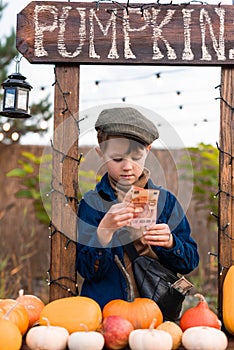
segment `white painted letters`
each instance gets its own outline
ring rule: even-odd
[[[58,21],[57,23],[58,15],[58,11],[56,7],[47,5],[43,6],[36,5],[35,8],[34,14],[35,32],[35,38],[34,45],[35,51],[34,53],[36,57],[47,56],[48,56],[48,52],[44,49],[43,41],[44,37],[44,32],[47,31],[51,32],[55,30],[58,26]],[[44,14],[42,13],[48,11],[53,17],[53,23],[50,25],[46,25],[40,22],[39,18],[40,14]]]
[[[208,51],[206,44],[206,30],[207,24],[209,29],[211,38],[212,39],[213,47],[217,55],[217,59],[220,60],[226,60],[225,54],[224,33],[224,17],[225,13],[224,9],[220,8],[216,8],[215,11],[218,15],[220,18],[220,25],[219,40],[219,44],[216,40],[211,21],[210,17],[207,11],[203,8],[200,12],[200,25],[201,29],[202,47],[202,56],[201,60],[205,60],[209,61],[213,60],[211,55]]]
[[[108,33],[108,29],[112,26],[111,44],[111,48],[108,55],[108,58],[113,59],[118,59],[119,57],[117,50],[116,37],[116,17],[114,13],[111,13],[110,19],[109,19],[107,23],[106,28],[105,29],[97,16],[95,9],[91,9],[89,19],[90,17],[90,36],[89,53],[89,57],[91,58],[95,58],[99,59],[100,57],[101,56],[96,53],[95,46],[95,39],[94,22],[94,18],[95,18],[100,29],[104,35],[105,37]]]
[[[162,34],[162,28],[170,22],[176,10],[167,10],[167,13],[165,17],[162,22],[158,25],[157,22],[157,16],[160,11],[160,10],[152,8],[152,14],[153,34],[153,55],[152,59],[154,60],[158,60],[163,58],[164,56],[160,50],[158,46],[158,40],[161,39],[165,45],[167,50],[167,55],[168,59],[173,60],[175,60],[177,57],[175,50],[171,47],[169,43]]]
[[[184,48],[182,56],[183,61],[184,60],[192,60],[194,59],[194,55],[191,48],[191,27],[190,29],[191,21],[191,13],[195,10],[191,10],[183,9],[182,11],[184,22]]]
[[[127,59],[136,59],[136,57],[130,47],[131,45],[129,33],[133,32],[137,32],[144,31],[148,25],[147,23],[142,26],[141,26],[138,28],[131,28],[129,18],[130,18],[129,14],[132,13],[139,14],[139,18],[141,18],[141,13],[139,9],[139,8],[135,9],[130,9],[128,15],[124,9],[123,13],[124,13],[123,19],[123,23],[124,43],[124,58]]]
[[[79,35],[79,44],[75,51],[72,53],[67,51],[65,42],[64,35],[66,28],[66,21],[69,15],[69,10],[73,9],[71,8],[73,7],[65,6],[62,10],[62,15],[59,19],[59,24],[58,45],[58,51],[62,57],[68,57],[73,58],[77,56],[81,53],[84,42],[86,37],[86,33],[85,20],[86,20],[85,15],[85,9],[83,9],[77,8],[77,12],[78,10],[80,16]]]
[[[49,45],[45,47],[45,42],[49,42],[45,32],[54,33],[52,37],[57,39],[55,43],[58,55],[62,58],[74,59],[82,54],[82,61],[86,54],[88,59],[97,60],[105,59],[114,60],[137,60],[139,52],[134,48],[134,44],[139,49],[139,37],[147,38],[146,42],[140,44],[145,46],[147,53],[152,52],[151,60],[159,62],[165,58],[176,62],[176,60],[189,61],[197,60],[209,62],[213,60],[226,61],[225,50],[225,9],[220,6],[214,7],[212,15],[204,6],[198,10],[184,7],[169,9],[163,12],[160,6],[151,6],[145,8],[135,7],[123,8],[121,16],[118,8],[114,9],[104,16],[98,16],[98,12],[94,8],[74,7],[70,4],[68,6],[58,7],[50,5],[35,5],[34,12],[35,33],[34,42],[34,57],[50,56]],[[175,23],[175,17],[183,40],[180,44],[181,51],[177,52],[178,42],[173,44],[171,25]],[[198,57],[199,51],[196,46],[196,58],[194,53],[193,40],[194,23],[195,19],[200,30],[200,39],[196,39],[196,44],[200,42],[200,57]],[[69,21],[70,16],[76,19],[75,10],[77,14],[77,21],[73,22],[72,37],[67,35],[71,29]],[[108,37],[110,48],[105,43],[100,46],[100,31],[104,37]],[[234,49],[227,49],[230,61],[234,59]],[[196,26],[196,37],[199,32]],[[73,50],[69,49],[72,42]],[[105,50],[105,58],[103,51],[103,46]],[[214,19],[218,22],[213,23]]]

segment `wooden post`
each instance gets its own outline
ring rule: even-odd
[[[55,88],[54,111],[54,128],[53,151],[52,190],[51,251],[50,274],[50,300],[52,300],[77,294],[76,281],[75,261],[76,255],[76,220],[77,206],[78,178],[78,147],[79,93],[79,65],[71,66],[65,64],[55,66]]]
[[[234,178],[234,162],[233,158],[234,152],[234,91],[234,69],[230,67],[222,67],[221,80],[221,92],[220,96],[221,98],[220,135],[220,150],[219,187],[219,243],[219,252],[218,256],[219,262],[219,307],[220,319],[222,319],[222,287],[223,281],[229,266],[233,265],[234,241],[234,207],[233,200]]]

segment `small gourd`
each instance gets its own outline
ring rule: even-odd
[[[198,326],[206,326],[215,328],[220,329],[221,327],[221,321],[219,320],[217,315],[211,310],[210,309],[203,295],[202,295],[198,293],[193,296],[198,297],[199,301],[196,306],[190,308],[185,311],[182,315],[180,321],[180,326],[182,330],[183,331],[184,331],[188,328]]]
[[[86,349],[91,350],[102,350],[105,342],[104,337],[100,332],[94,331],[87,331],[87,327],[83,324],[85,331],[81,331],[75,332],[71,334],[70,335],[68,339],[68,349],[71,350],[82,350]]]
[[[182,344],[185,349],[190,350],[224,350],[227,348],[228,342],[227,337],[224,332],[218,329],[212,327],[202,326],[196,326],[198,327],[193,327],[189,328],[183,333],[182,338]]]
[[[32,350],[66,350],[69,334],[68,332],[65,328],[57,326],[51,326],[48,320],[49,319],[45,319],[47,326],[38,326],[30,328],[26,336],[26,345]]]
[[[223,304],[222,302],[223,308],[222,313],[223,319],[223,323],[225,328],[230,334],[234,335],[234,304],[233,300],[234,290],[234,266],[233,264],[228,270],[223,283]]]
[[[163,330],[169,333],[172,337],[173,343],[172,350],[175,350],[179,348],[181,344],[182,340],[182,336],[183,332],[179,325],[177,323],[170,321],[164,321],[163,323],[159,325],[156,329],[159,330]]]
[[[172,336],[167,332],[163,330],[160,330],[154,329],[154,325],[155,321],[154,319],[149,329],[136,329],[131,332],[129,336],[129,346],[131,350],[153,350],[151,349],[158,350],[171,350],[173,345],[173,343]]]

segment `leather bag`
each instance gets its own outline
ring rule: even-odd
[[[124,246],[124,250],[125,249],[131,261],[132,265],[133,272],[135,280],[140,296],[143,297],[149,298],[155,301],[161,310],[163,314],[164,320],[176,321],[179,317],[185,297],[186,296],[171,286],[180,279],[175,273],[171,271],[167,268],[162,265],[157,259],[151,258],[145,255],[139,255],[133,243],[131,242]]]

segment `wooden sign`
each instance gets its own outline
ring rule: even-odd
[[[17,15],[17,49],[29,62],[34,63],[110,64],[185,65],[215,65],[219,66],[234,64],[234,7],[230,5],[196,5],[192,6],[187,4],[178,5],[148,4],[136,4],[126,5],[118,2],[108,3],[100,2],[97,9],[98,2],[83,3],[77,2],[33,1]]]

